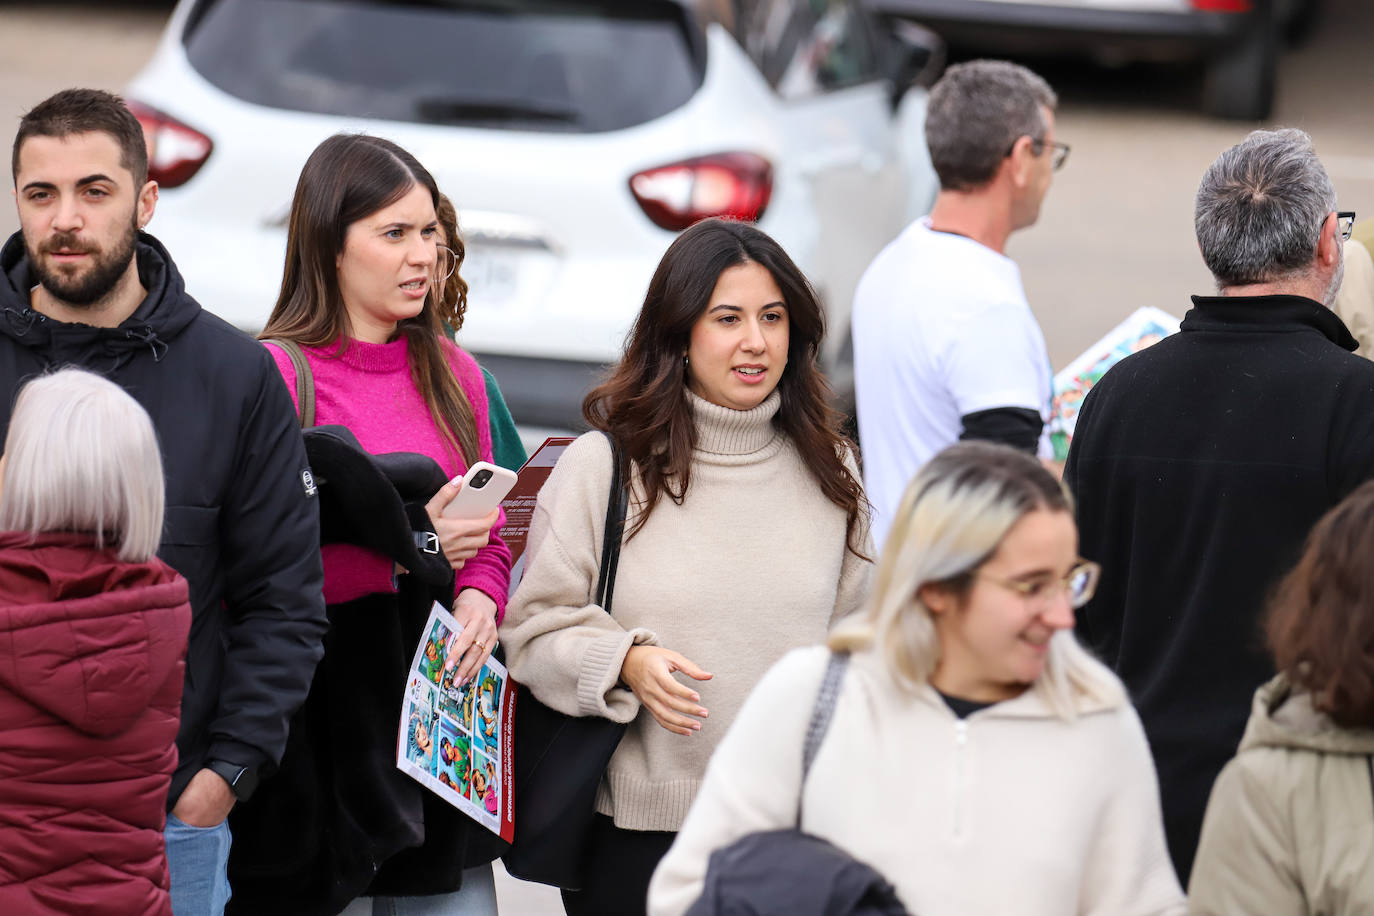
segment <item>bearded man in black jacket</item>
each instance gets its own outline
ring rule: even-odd
[[[1183,882],[1189,877],[1210,787],[1242,736],[1254,690],[1274,674],[1257,626],[1270,588],[1297,557],[1309,529],[1323,513],[1374,473],[1374,364],[1353,354],[1357,343],[1329,307],[1343,273],[1342,244],[1354,214],[1338,214],[1334,189],[1306,134],[1298,130],[1257,131],[1216,159],[1204,176],[1196,196],[1195,227],[1202,256],[1217,281],[1219,296],[1194,296],[1179,333],[1118,363],[1083,402],[1065,476],[1076,497],[1083,555],[1102,563],[1104,573],[1094,599],[1079,612],[1078,636],[1122,676],[1139,710],[1155,755],[1171,856]]]
[[[159,434],[167,484],[165,529],[159,555],[189,581],[193,608],[178,743],[179,761],[168,801],[167,845],[175,912],[221,913],[227,898],[228,812],[281,759],[289,719],[303,701],[323,650],[324,612],[316,498],[292,402],[265,347],[206,312],[189,296],[167,250],[141,229],[152,217],[157,197],[141,126],[117,96],[92,90],[66,90],[41,103],[22,118],[11,160],[21,228],[0,251],[0,440],[7,430],[14,394],[25,380],[55,367],[73,364],[104,375],[124,387],[148,411]]]

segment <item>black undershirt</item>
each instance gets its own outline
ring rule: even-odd
[[[975,701],[949,695],[937,690],[941,697],[957,718],[964,719],[977,712],[996,704],[992,702]]]
[[[1037,411],[1025,408],[1001,407],[970,413],[961,418],[963,429],[959,440],[980,440],[1000,443],[1035,455],[1045,422]]]

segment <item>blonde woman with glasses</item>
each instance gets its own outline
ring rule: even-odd
[[[828,646],[793,651],[774,666],[754,691],[711,761],[700,794],[650,887],[652,916],[718,912],[702,896],[710,854],[748,833],[797,826],[883,873],[908,911],[925,916],[1112,914],[1118,916],[1183,913],[1184,899],[1166,853],[1155,773],[1142,727],[1118,680],[1073,640],[1074,609],[1092,597],[1098,567],[1080,558],[1069,496],[1035,459],[1004,446],[969,441],[939,453],[905,490],[865,609],[832,632]],[[803,784],[801,760],[805,734],[831,653],[848,655],[829,727]]]

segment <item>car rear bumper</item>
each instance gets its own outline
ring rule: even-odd
[[[1251,24],[1252,14],[1185,10],[1173,11],[1126,10],[1089,6],[1050,5],[982,0],[866,0],[866,5],[882,14],[910,19],[936,31],[951,45],[1040,54],[1097,51],[1107,48],[1133,53],[1152,54],[1158,52],[1195,55],[1232,42]]]
[[[497,354],[474,351],[471,355],[495,377],[513,417],[519,425],[579,430],[587,428],[581,412],[582,401],[589,390],[606,376],[611,367],[600,363],[558,359]]]

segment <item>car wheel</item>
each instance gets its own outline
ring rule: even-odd
[[[1279,44],[1278,30],[1270,12],[1255,13],[1254,24],[1235,45],[1220,52],[1220,56],[1209,64],[1204,80],[1204,109],[1212,116],[1230,120],[1259,120],[1268,117],[1272,109],[1275,90]]]
[[[1312,35],[1318,22],[1324,0],[1289,0],[1286,17],[1282,25],[1286,42],[1291,46],[1298,46],[1305,43]]]

